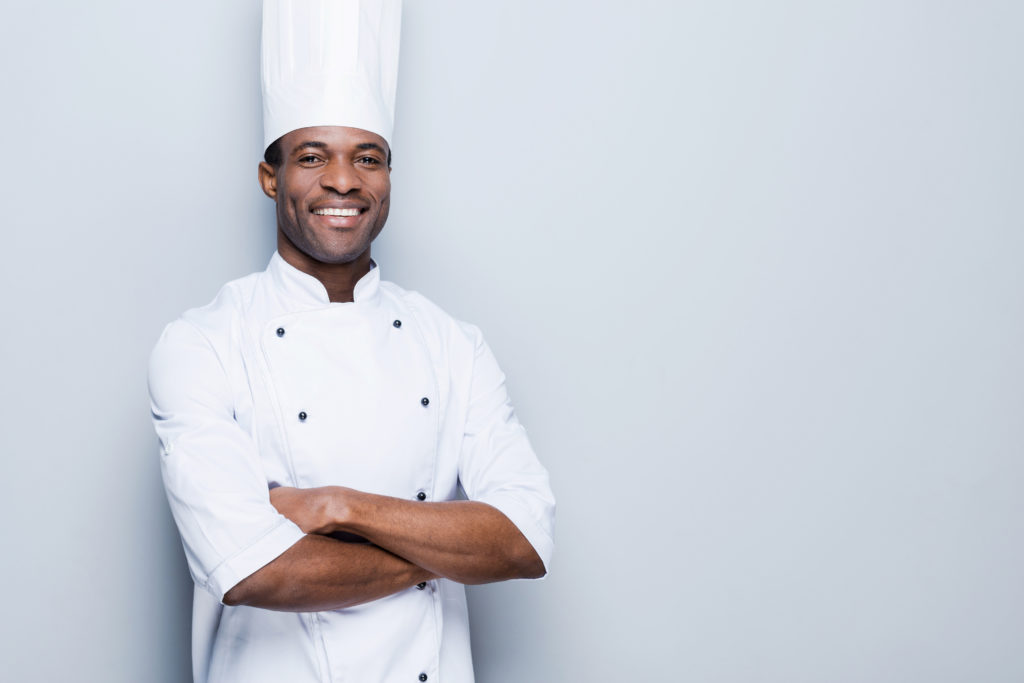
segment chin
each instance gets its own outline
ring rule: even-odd
[[[335,256],[316,259],[319,261],[328,265],[343,265],[351,263],[357,260],[358,256],[350,255],[345,255],[341,256]]]
[[[355,251],[347,251],[341,252],[335,251],[321,250],[314,252],[307,252],[307,255],[322,263],[330,265],[342,265],[354,262],[360,258],[366,251],[366,248]]]

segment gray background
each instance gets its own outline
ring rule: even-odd
[[[556,558],[550,578],[471,590],[477,673],[481,682],[640,681],[987,681],[1024,681],[1023,341],[1024,10],[1019,2],[584,1],[433,2],[406,2],[391,221],[374,252],[387,276],[481,326],[507,372],[520,414],[551,473],[559,500]],[[152,2],[5,3],[0,29],[3,151],[2,382],[3,655],[8,681],[178,682],[188,679],[189,578],[162,491],[145,387],[145,360],[162,326],[186,308],[208,302],[223,282],[264,267],[273,247],[272,207],[255,183],[261,136],[257,65],[259,2],[247,0]]]

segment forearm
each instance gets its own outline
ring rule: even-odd
[[[411,501],[346,489],[338,489],[334,499],[342,504],[335,508],[335,522],[338,529],[354,533],[428,571],[463,584],[478,584],[517,578],[534,578],[544,575],[545,569],[535,550],[510,520],[494,507],[481,502],[459,501],[429,503]]]
[[[388,596],[430,579],[437,578],[434,574],[384,549],[367,544],[352,544],[317,535],[307,535],[273,561],[240,582],[223,597],[227,605],[244,605],[280,611],[306,612],[346,608]]]

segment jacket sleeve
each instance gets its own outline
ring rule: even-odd
[[[304,535],[296,525],[276,511],[269,501],[268,486],[253,439],[234,419],[233,399],[226,373],[212,345],[195,325],[180,319],[167,327],[150,356],[149,385],[153,421],[160,443],[161,470],[170,507],[180,533],[190,570],[195,582],[222,601],[224,594],[240,581],[276,558]]]
[[[489,347],[477,331],[475,353],[467,418],[460,456],[459,475],[461,483],[469,499],[489,504],[503,513],[523,534],[541,558],[547,572],[553,552],[553,533],[555,503],[547,472],[534,453],[524,428],[517,419],[506,389],[505,377]]]

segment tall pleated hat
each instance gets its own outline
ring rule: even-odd
[[[363,129],[378,134],[391,144],[394,121],[400,34],[401,0],[264,0],[261,51],[261,75],[263,98],[264,149],[290,131],[313,126],[345,126]]]

